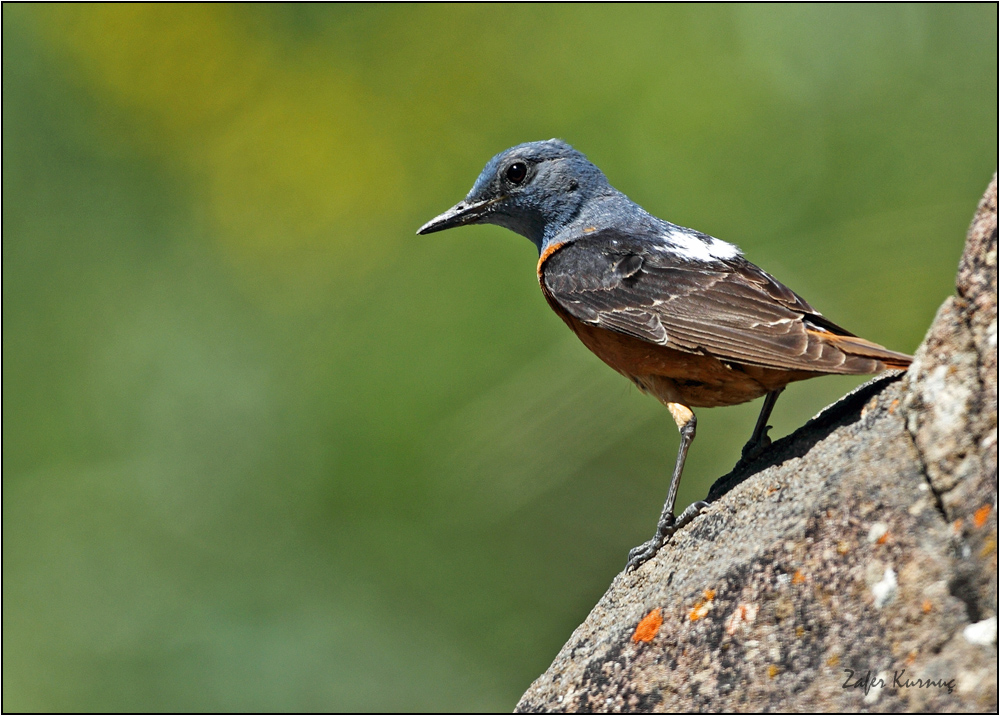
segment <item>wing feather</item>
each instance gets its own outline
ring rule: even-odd
[[[544,290],[556,304],[579,320],[653,343],[692,353],[709,354],[724,360],[768,367],[836,373],[870,373],[881,369],[880,360],[893,365],[909,358],[858,338],[821,316],[805,300],[741,256],[709,262],[687,260],[653,236],[631,236],[608,228],[567,243],[550,254],[539,268]]]

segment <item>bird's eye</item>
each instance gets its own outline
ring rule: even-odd
[[[515,162],[506,169],[506,178],[513,184],[517,185],[522,183],[526,177],[527,173],[527,167],[525,163],[519,162]]]

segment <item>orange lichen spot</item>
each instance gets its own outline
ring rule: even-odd
[[[689,613],[689,621],[696,621],[706,616],[711,608],[711,601],[698,600]]]
[[[840,658],[839,660],[839,655],[835,654],[829,657],[826,661],[826,664],[831,667],[835,667],[839,664]]]
[[[759,609],[759,605],[740,603],[726,622],[726,633],[731,636],[741,627],[745,627],[749,628],[755,620]]]
[[[704,600],[709,601],[713,601],[716,593],[714,589],[708,588],[703,591],[703,596]]]
[[[791,580],[793,584],[800,584],[806,581],[805,575],[800,571],[796,570]]]
[[[781,490],[783,486],[777,485],[773,485],[767,488],[767,495],[771,495]]]
[[[933,604],[931,600],[925,599],[922,603],[921,608],[922,612],[926,614],[931,612],[933,608]]]
[[[585,233],[591,233],[597,230],[597,227],[593,226],[588,226],[583,229],[584,234]]]
[[[775,678],[779,673],[780,671],[778,666],[772,664],[768,666],[767,670],[768,676],[771,679]]]
[[[961,532],[964,524],[962,518],[958,518],[953,522],[952,527],[954,533],[957,534]]]
[[[876,540],[876,544],[881,545],[885,544],[888,541],[890,533],[891,532],[887,531]]]
[[[888,409],[889,415],[894,414],[895,409],[896,409],[899,404],[899,399],[894,399],[891,403]]]
[[[635,643],[644,642],[648,643],[655,638],[663,622],[662,616],[660,608],[654,609],[641,620],[637,626],[631,640]]]
[[[916,660],[919,654],[916,650],[911,650],[908,654],[905,660],[905,664],[907,667],[911,666]]]
[[[990,505],[986,504],[979,508],[974,514],[973,520],[976,528],[982,528],[986,522],[992,509]]]

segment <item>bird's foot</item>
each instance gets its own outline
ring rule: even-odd
[[[756,440],[752,439],[743,447],[740,462],[744,464],[751,462],[761,455],[772,443],[771,439],[768,437],[768,433],[772,426],[767,425],[763,429],[760,435]]]
[[[710,505],[707,501],[696,501],[687,507],[677,519],[674,525],[674,530],[680,529],[689,523]]]
[[[661,519],[653,538],[633,549],[629,552],[628,561],[625,568],[625,572],[631,572],[653,557],[658,551],[672,536],[677,530],[689,523],[703,510],[710,504],[701,500],[687,507],[678,518],[671,515]]]
[[[633,549],[629,552],[628,561],[625,568],[626,573],[633,571],[653,557],[666,540],[666,536],[661,536],[659,530],[653,538]]]

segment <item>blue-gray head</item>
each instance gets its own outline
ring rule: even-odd
[[[619,194],[609,184],[604,174],[581,153],[561,140],[551,139],[518,145],[499,153],[489,161],[464,200],[420,228],[417,234],[427,234],[462,225],[480,223],[497,224],[529,238],[540,250],[546,240],[576,219],[588,200],[605,195]]]

